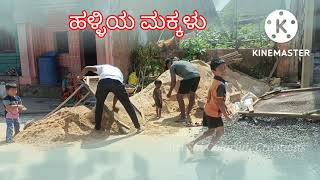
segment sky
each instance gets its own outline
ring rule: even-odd
[[[217,12],[218,11],[220,11],[224,8],[225,4],[226,6],[229,1],[230,3],[230,0],[213,0],[214,3],[216,7]]]
[[[214,4],[215,2],[216,9],[217,11],[221,11],[224,7],[224,6],[228,4],[231,0],[213,0]],[[291,0],[286,0],[287,7],[289,4],[290,6]],[[258,1],[260,0],[255,0]],[[242,0],[238,0],[240,1]],[[287,8],[289,8],[288,6]]]

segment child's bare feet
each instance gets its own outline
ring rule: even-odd
[[[190,153],[194,154],[192,153],[194,153],[193,146],[194,148],[194,143],[191,142],[191,143],[186,144],[187,149],[191,152]]]

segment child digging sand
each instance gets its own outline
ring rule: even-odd
[[[162,102],[162,95],[161,88],[162,82],[159,80],[157,80],[153,83],[155,84],[155,88],[153,92],[153,97],[155,102],[156,108],[156,110],[157,118],[161,118]]]
[[[17,96],[17,85],[13,83],[11,83],[6,85],[6,90],[7,96],[3,99],[3,103],[5,107],[5,116],[7,128],[6,133],[6,142],[9,143],[13,143],[13,130],[15,134],[15,135],[20,132],[19,113],[27,109],[22,105],[21,97]]]
[[[225,80],[222,78],[226,70],[226,66],[225,61],[219,58],[214,58],[210,64],[211,69],[214,74],[214,80],[209,90],[207,101],[204,109],[203,122],[203,126],[208,127],[208,130],[199,137],[186,145],[190,152],[193,153],[193,149],[196,144],[206,138],[212,136],[211,142],[210,143],[204,153],[210,153],[212,148],[217,144],[224,133],[224,126],[223,121],[221,117],[223,115],[227,121],[232,121],[229,117],[230,113],[229,113],[225,104],[226,95]]]

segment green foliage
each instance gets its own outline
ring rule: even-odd
[[[265,48],[272,47],[272,43],[264,33],[259,31],[259,26],[253,23],[245,25],[239,27],[237,33],[237,37],[234,37],[234,32],[232,32],[228,29],[223,27],[215,28],[211,27],[203,31],[198,32],[196,36],[189,39],[183,41],[180,47],[186,51],[186,58],[191,59],[199,58],[203,59],[205,54],[207,50],[212,49],[221,48],[219,49],[237,48],[235,49],[242,48]]]
[[[202,32],[198,34],[196,38],[192,38],[183,42],[181,45],[181,48],[185,50],[187,55],[186,59],[193,59],[202,57],[206,52],[206,50],[211,48],[212,46],[207,40],[208,37],[210,36],[208,32],[206,31],[202,31]]]
[[[229,47],[228,42],[229,42],[231,38],[231,34],[229,32],[223,31],[219,31],[215,29],[206,29],[208,30],[201,31],[194,37],[183,41],[180,47],[186,51],[186,58],[189,59],[193,59],[198,58],[202,59],[208,49],[221,48],[227,48]]]
[[[157,45],[153,44],[148,44],[144,46],[138,46],[134,49],[131,52],[130,60],[131,58],[131,64],[134,66],[131,68],[137,72],[143,73],[143,76],[158,75],[163,72],[163,67],[161,62],[160,51],[161,50]]]
[[[260,23],[260,29],[258,24],[251,23],[240,27],[238,32],[238,36],[237,38],[239,42],[240,40],[240,47],[243,48],[270,48],[274,45],[273,44],[264,32],[264,28]]]

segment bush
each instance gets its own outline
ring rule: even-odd
[[[256,24],[248,24],[240,27],[239,26],[238,35],[235,39],[233,36],[234,33],[225,28],[218,29],[211,27],[203,31],[198,32],[196,36],[186,40],[182,41],[180,48],[186,51],[186,57],[184,58],[191,59],[205,59],[204,55],[205,55],[207,50],[220,48],[221,49],[236,48],[234,49],[243,48],[266,48],[271,47],[274,45],[263,32],[259,32],[259,29]]]
[[[231,35],[230,33],[216,30],[214,29],[208,29],[203,31],[198,32],[196,36],[186,40],[183,40],[181,44],[181,49],[185,50],[187,59],[203,59],[204,55],[205,55],[207,50],[209,49],[220,48],[227,48],[231,46],[227,44],[230,41]]]
[[[131,51],[130,59],[131,59],[132,68],[134,71],[142,73],[144,77],[149,76],[157,76],[163,72],[163,66],[161,61],[160,52],[161,49],[156,45],[154,44],[148,44],[144,46],[138,46]]]

